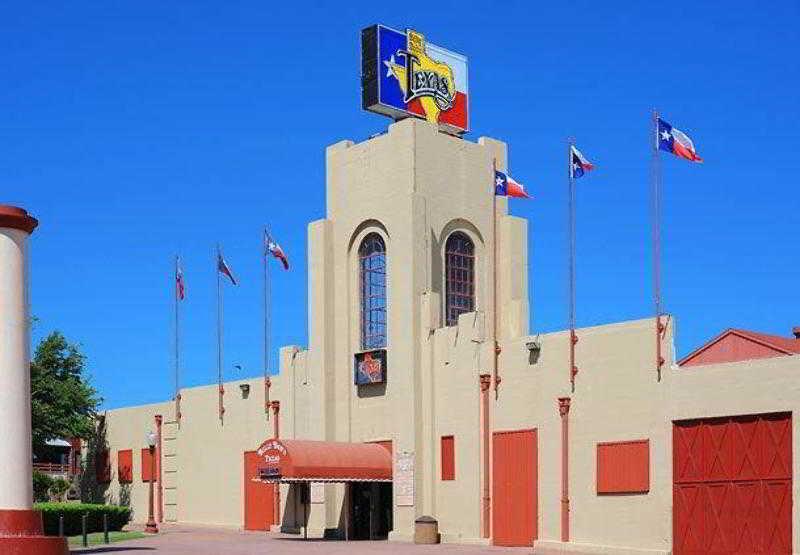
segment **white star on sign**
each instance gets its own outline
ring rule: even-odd
[[[384,61],[384,63],[388,69],[387,68],[387,73],[386,77],[390,77],[394,76],[394,72],[393,71],[392,66],[396,64],[394,58],[393,54],[388,61]]]
[[[503,183],[503,179],[499,177],[497,177],[496,180],[496,187],[502,187]]]
[[[671,136],[669,132],[665,130],[661,132],[661,134],[662,140],[667,141],[669,140]]]

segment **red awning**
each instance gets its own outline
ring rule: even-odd
[[[264,442],[257,451],[259,459],[259,475],[262,479],[270,481],[328,481],[332,482],[355,481],[392,481],[392,457],[388,450],[377,444],[302,440],[280,440],[272,439]]]

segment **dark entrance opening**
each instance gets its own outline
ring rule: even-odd
[[[388,538],[388,534],[392,529],[392,483],[388,482],[351,482],[352,509],[351,518],[353,534],[350,539],[357,540],[379,540]]]

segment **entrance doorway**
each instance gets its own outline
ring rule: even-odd
[[[274,512],[276,504],[276,485],[261,481],[260,470],[261,462],[256,452],[250,451],[244,453],[244,482],[243,486],[244,496],[244,530],[268,531],[271,525],[276,523]]]
[[[350,484],[352,533],[349,539],[358,540],[379,540],[388,538],[388,534],[392,529],[392,482],[354,482]]]
[[[519,431],[497,432],[493,433],[493,477],[492,510],[493,518],[492,531],[494,544],[500,546],[532,546],[537,536],[538,506],[538,443],[536,430],[523,430]]]

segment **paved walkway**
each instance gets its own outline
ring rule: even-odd
[[[293,535],[246,532],[220,527],[197,527],[182,525],[165,525],[157,536],[93,547],[74,549],[71,553],[90,554],[137,555],[211,555],[309,554],[320,553],[335,555],[353,555],[371,553],[389,553],[431,555],[491,555],[532,553],[530,548],[477,547],[446,544],[427,546],[385,541],[364,541],[350,542],[303,539]]]

